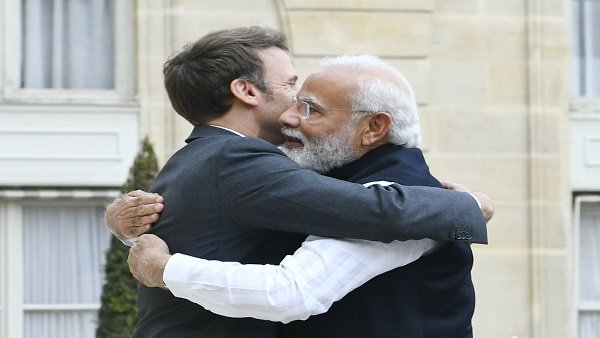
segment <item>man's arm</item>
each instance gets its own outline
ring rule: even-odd
[[[123,242],[126,246],[132,246],[137,240],[138,236],[148,231],[153,223],[159,219],[160,213],[164,207],[163,198],[157,194],[136,190],[123,195],[106,206],[105,223],[109,230]],[[459,191],[468,192],[476,199],[485,220],[487,222],[494,216],[495,209],[491,201],[487,195],[481,192],[472,192],[467,188],[457,183],[442,182],[447,189]]]
[[[478,204],[480,208],[486,223],[492,218],[495,212],[495,208],[489,197],[485,194],[481,192],[471,192],[469,188],[459,183],[446,181],[441,181],[444,188],[455,191],[466,192],[472,195],[476,199]]]
[[[218,185],[221,191],[214,197],[221,199],[225,213],[238,227],[258,226],[275,230],[311,234],[328,237],[342,237],[384,241],[430,238],[441,241],[456,240],[480,243],[487,243],[485,220],[474,199],[467,193],[424,187],[406,187],[395,184],[387,187],[378,186],[367,188],[360,185],[325,177],[299,167],[271,145],[266,146],[264,141],[250,138],[241,139],[230,143],[217,165],[219,169]],[[157,205],[140,210],[149,209],[153,212],[128,217],[116,217],[114,211],[117,207],[107,209],[107,224],[115,234],[125,238],[145,231],[149,225],[142,220],[144,216],[158,217],[153,210]],[[127,210],[134,211],[140,204],[129,206]],[[489,203],[488,199],[481,204],[484,210]],[[133,219],[137,229],[127,223]],[[116,223],[112,223],[111,219],[117,219]]]
[[[123,195],[107,205],[105,217],[105,222],[110,231],[125,244],[130,246],[136,241],[138,236],[148,231],[153,223],[159,219],[160,213],[164,207],[163,198],[157,194],[136,190]],[[476,199],[486,222],[488,222],[493,216],[495,209],[491,201],[487,195],[481,192],[472,192],[467,188],[457,183],[442,182],[447,189],[459,191],[468,192]]]
[[[395,184],[385,187],[377,185],[366,188],[361,185],[333,179],[299,167],[296,163],[283,156],[279,150],[258,139],[245,138],[229,140],[221,151],[214,165],[218,170],[217,183],[218,191],[216,195],[220,200],[225,215],[232,225],[242,227],[258,227],[281,231],[311,234],[326,237],[351,238],[385,241],[429,238],[442,241],[455,240],[482,243],[488,242],[485,221],[475,200],[467,193],[428,187],[408,187]]]
[[[414,261],[436,246],[436,242],[428,239],[413,241],[384,243],[372,241],[343,239],[335,239],[310,236],[294,254],[286,256],[279,265],[242,264],[235,262],[210,261],[181,254],[170,255],[165,242],[153,235],[142,235],[138,243],[131,248],[128,262],[133,275],[145,285],[163,287],[163,281],[175,296],[192,301],[217,314],[236,318],[249,317],[286,323],[295,320],[304,320],[310,316],[326,312],[332,304],[373,277]]]

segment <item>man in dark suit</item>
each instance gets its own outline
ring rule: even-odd
[[[292,256],[286,257],[276,268],[207,261],[176,254],[163,276],[176,296],[188,298],[212,311],[234,317],[249,317],[286,322],[327,311],[323,314],[280,326],[278,337],[472,337],[471,319],[474,311],[475,297],[470,275],[473,259],[470,245],[459,242],[433,243],[427,240],[388,243],[326,239],[312,236]],[[441,184],[431,175],[420,150],[416,147],[420,138],[416,102],[409,84],[396,69],[371,56],[344,56],[326,60],[318,71],[308,77],[299,93],[300,104],[282,114],[283,132],[288,138],[283,151],[302,165],[336,178],[364,184],[389,182],[442,188]],[[129,262],[133,272],[156,269],[162,272],[165,266],[153,266],[153,256],[170,256],[164,242],[152,235],[143,235],[140,244],[133,247]],[[336,259],[341,256],[345,258],[342,267]],[[140,276],[143,283],[157,284]],[[311,280],[319,280],[319,285],[311,286]],[[320,299],[315,307],[312,298]]]
[[[429,237],[434,239],[485,242],[485,222],[473,198],[465,193],[395,185],[368,188],[325,177],[299,167],[270,143],[279,143],[284,140],[277,126],[279,114],[292,105],[297,77],[288,55],[283,36],[272,30],[256,28],[244,28],[214,32],[204,37],[167,61],[164,69],[167,92],[175,110],[195,126],[186,146],[179,151],[165,164],[152,189],[164,197],[164,209],[160,221],[150,230],[164,239],[172,251],[206,259],[239,261],[243,263],[276,263],[300,244],[307,234],[334,237],[347,237],[386,241]],[[251,319],[234,319],[216,315],[188,301],[176,298],[167,290],[142,287],[139,292],[139,321],[134,337],[267,337],[277,335],[276,323]],[[111,225],[110,208],[106,223],[120,236],[122,224]]]

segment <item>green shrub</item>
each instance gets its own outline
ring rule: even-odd
[[[113,235],[110,247],[106,254],[106,262],[105,271],[106,281],[103,288],[99,313],[99,325],[96,332],[96,338],[127,338],[131,337],[134,327],[137,322],[137,282],[130,273],[127,265],[128,247],[123,244]],[[151,143],[146,137],[142,143],[142,147],[137,155],[126,182],[121,189],[123,193],[137,189],[148,190],[155,178],[158,171],[158,163]]]

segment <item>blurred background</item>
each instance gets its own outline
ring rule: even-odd
[[[473,323],[476,338],[528,338],[600,337],[600,0],[206,0],[0,0],[0,338],[43,337],[94,337],[103,281],[103,265],[111,234],[103,227],[104,204],[119,194],[143,137],[150,137],[160,165],[183,144],[192,126],[173,112],[163,87],[162,63],[184,44],[216,29],[249,25],[275,27],[286,33],[301,80],[314,69],[322,57],[343,53],[376,54],[400,69],[414,86],[418,98],[423,134],[422,147],[434,175],[488,193],[497,206],[496,215],[489,225],[489,246],[474,245],[475,261],[473,275],[478,302]]]

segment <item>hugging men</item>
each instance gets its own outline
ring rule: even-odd
[[[414,97],[408,83],[372,58],[341,58],[306,80],[301,91],[296,93],[296,75],[282,35],[270,29],[252,27],[213,32],[187,47],[165,63],[165,85],[174,109],[196,126],[186,145],[166,163],[151,190],[164,196],[164,210],[151,232],[162,238],[175,255],[161,256],[159,275],[177,295],[166,274],[173,271],[173,281],[192,296],[196,283],[190,258],[251,264],[277,264],[301,246],[318,257],[333,246],[332,255],[315,268],[314,259],[299,260],[294,274],[311,276],[303,287],[325,290],[316,299],[307,291],[301,299],[325,307],[377,274],[381,274],[332,306],[328,313],[286,325],[249,318],[230,318],[216,314],[160,288],[141,287],[139,294],[140,321],[134,337],[205,337],[380,336],[410,336],[414,330],[425,330],[428,336],[471,336],[470,322],[474,300],[470,272],[472,256],[467,242],[486,242],[485,221],[474,197],[462,192],[444,190],[430,174],[418,149],[419,130]],[[108,209],[107,224],[122,238],[142,232],[148,226],[130,227],[126,219],[132,210],[152,213],[153,204],[137,207],[151,198],[146,197],[124,198]],[[260,315],[244,314],[232,316],[260,318],[262,305],[251,302],[233,304],[243,312],[254,305]],[[302,168],[272,145],[284,142],[284,151],[303,165],[328,174],[330,178]],[[474,192],[489,220],[494,209],[484,194]],[[428,254],[413,264],[385,273],[394,268],[394,258],[409,263],[424,254]],[[379,181],[398,182],[411,185],[434,186],[439,188],[379,184],[360,185]],[[392,243],[331,239],[354,238]],[[216,313],[223,302],[213,301]],[[406,292],[394,294],[393,285]],[[427,294],[419,291],[420,286],[428,288]],[[307,307],[296,301],[297,308]],[[414,324],[415,317],[425,318]]]

